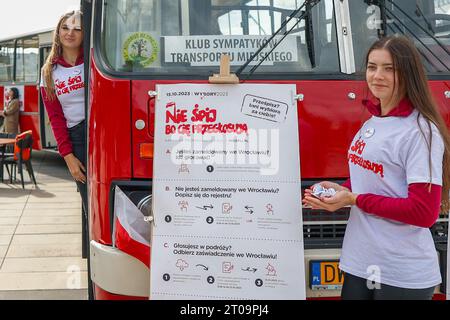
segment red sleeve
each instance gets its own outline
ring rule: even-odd
[[[346,188],[350,190],[351,191],[352,191],[351,182],[350,178],[346,180],[341,186]]]
[[[380,217],[401,222],[407,224],[425,228],[429,228],[434,225],[439,216],[442,193],[442,187],[438,185],[432,185],[430,193],[428,183],[419,183],[409,185],[408,192],[408,198],[393,198],[371,194],[362,194],[357,197],[356,205],[362,210],[367,213],[376,215]]]
[[[64,115],[61,104],[56,97],[52,102],[48,99],[44,88],[41,86],[41,95],[48,114],[51,125],[55,138],[57,142],[59,152],[63,158],[64,157],[73,152],[73,149],[69,134],[67,127],[67,121]]]

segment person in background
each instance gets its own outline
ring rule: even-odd
[[[320,183],[321,187],[334,189],[338,192],[332,197],[315,197],[313,189],[305,191],[304,203],[314,208],[333,212],[345,206],[351,206],[350,216],[345,234],[339,268],[345,272],[342,299],[388,300],[392,299],[431,300],[436,286],[442,282],[437,254],[430,228],[438,219],[440,212],[449,212],[450,162],[450,139],[448,130],[429,90],[425,71],[418,51],[410,40],[403,36],[393,36],[380,39],[371,46],[366,57],[366,79],[368,87],[376,103],[365,99],[364,104],[373,116],[364,124],[353,140],[347,155],[351,177],[343,186],[329,182]]]
[[[13,134],[19,134],[19,121],[20,109],[19,92],[17,88],[13,87],[8,90],[9,100],[5,109],[0,112],[0,116],[4,117],[4,130],[3,128],[4,133]]]

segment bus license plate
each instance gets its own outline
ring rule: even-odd
[[[310,288],[313,290],[338,290],[342,289],[343,282],[344,278],[344,273],[339,268],[339,261],[335,260],[329,261],[315,260],[310,262]]]

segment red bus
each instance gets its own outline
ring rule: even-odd
[[[362,74],[364,55],[371,43],[385,34],[402,33],[412,38],[422,54],[430,80],[429,84],[446,120],[450,124],[450,0],[388,0],[384,1],[342,0],[299,1],[295,0],[95,0],[82,2],[87,30],[85,42],[91,44],[86,49],[89,89],[86,109],[88,116],[88,147],[90,254],[91,277],[95,299],[147,299],[150,291],[149,269],[139,261],[113,246],[114,190],[118,185],[139,208],[144,216],[151,214],[152,156],[155,100],[148,94],[157,84],[206,83],[213,73],[217,73],[222,52],[230,54],[232,70],[247,82],[268,83],[294,83],[301,98],[298,103],[302,183],[303,189],[323,180],[342,182],[348,178],[347,151],[354,134],[369,116],[362,107],[361,100],[366,97],[365,84]],[[336,268],[349,213],[348,207],[334,214],[314,211],[303,208],[307,299],[340,297],[341,278]],[[443,216],[431,229],[441,261],[442,274],[445,278],[448,218]],[[270,53],[258,56],[244,68],[246,62],[276,31],[289,32],[283,41]],[[317,282],[314,278],[315,266],[325,264],[331,272]],[[438,299],[446,288],[444,283],[436,292]],[[293,13],[299,18],[285,23]]]
[[[3,109],[7,100],[6,92],[8,88],[13,87],[19,88],[21,107],[19,129],[21,133],[30,130],[33,132],[33,148],[36,150],[51,149],[52,150],[56,149],[56,142],[43,104],[40,99],[39,88],[40,74],[40,70],[44,62],[50,51],[53,39],[53,30],[45,30],[41,31],[0,39],[0,108]]]

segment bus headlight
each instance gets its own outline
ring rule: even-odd
[[[148,221],[153,221],[152,202],[152,195],[148,195],[141,200],[140,201],[137,206],[137,207],[147,219],[145,220]]]

